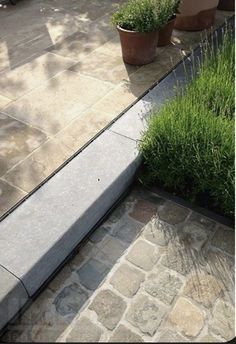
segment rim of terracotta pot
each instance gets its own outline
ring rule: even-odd
[[[143,34],[143,35],[151,33],[155,33],[159,31],[158,29],[157,29],[153,31],[144,32],[129,30],[125,29],[118,25],[116,26],[117,30],[125,32],[132,34]]]

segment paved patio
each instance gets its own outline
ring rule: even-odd
[[[0,39],[0,203],[0,216],[31,191],[67,159],[100,131],[174,65],[200,40],[202,33],[174,32],[173,44],[165,48],[158,48],[156,60],[151,64],[140,68],[126,65],[122,61],[117,32],[109,23],[109,17],[116,5],[123,1],[115,0],[89,1],[85,0],[20,0],[15,7],[10,5],[8,1],[0,0],[0,20],[1,24]],[[220,25],[231,12],[217,12],[216,26]]]
[[[0,342],[122,342],[224,342],[234,338],[234,230],[170,201],[139,187],[135,187],[122,203],[113,212],[105,222],[95,231],[73,259],[69,261],[19,320],[9,326],[8,331]]]

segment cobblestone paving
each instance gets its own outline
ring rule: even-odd
[[[136,187],[109,217],[90,237],[84,246],[79,249],[77,255],[69,262],[64,267],[18,321],[10,325],[1,341],[8,342],[100,342],[224,342],[234,338],[234,231],[188,209],[166,200],[149,191]]]
[[[109,19],[111,14],[123,0],[26,0],[17,1],[17,6],[11,6],[9,0],[0,0],[0,146],[0,217],[42,182],[64,162],[108,124],[183,58],[204,36],[203,32],[190,33],[175,31],[173,35],[173,44],[163,48],[157,48],[157,57],[153,63],[142,67],[128,66],[123,63],[118,34],[115,28],[110,25]],[[233,14],[229,12],[217,11],[215,27],[221,25],[228,16]]]

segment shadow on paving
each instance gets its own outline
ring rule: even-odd
[[[158,341],[195,340],[202,342],[206,339],[203,335],[209,327],[214,339],[221,341],[231,335],[233,330],[232,318],[223,321],[220,326],[216,326],[219,313],[214,311],[219,304],[232,306],[234,302],[234,231],[192,211],[162,198],[155,194],[139,187],[135,187],[122,203],[116,208],[102,225],[95,230],[73,258],[68,262],[22,316],[16,322],[9,325],[8,330],[2,338],[3,342],[42,342],[94,340],[108,341],[110,338],[130,341],[140,339],[144,341],[154,340]],[[193,313],[188,319],[187,329],[183,323],[178,324],[179,315],[175,323],[175,313],[184,301]],[[153,313],[150,309],[160,309]],[[83,323],[89,328],[83,329]],[[200,317],[205,318],[205,325]],[[124,337],[128,332],[130,337]],[[183,309],[183,316],[187,310]]]

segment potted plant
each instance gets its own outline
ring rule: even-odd
[[[219,2],[218,9],[221,10],[230,11],[234,11],[235,9],[235,0],[220,0]]]
[[[158,0],[128,0],[125,4],[121,5],[117,11],[111,16],[111,22],[116,25],[120,38],[123,59],[125,63],[136,65],[142,65],[150,63],[154,60],[156,53],[156,48],[158,41],[158,31],[162,25],[161,10]]]
[[[196,31],[206,29],[212,26],[215,18],[215,14],[219,0],[181,0],[178,9],[176,16],[175,24],[175,28],[179,30]]]
[[[176,17],[176,13],[180,0],[164,0],[160,1],[157,0],[162,8],[162,16],[161,14],[162,22],[162,27],[159,31],[158,47],[159,46],[163,46],[167,45],[171,43],[171,38],[174,27],[174,25]]]

